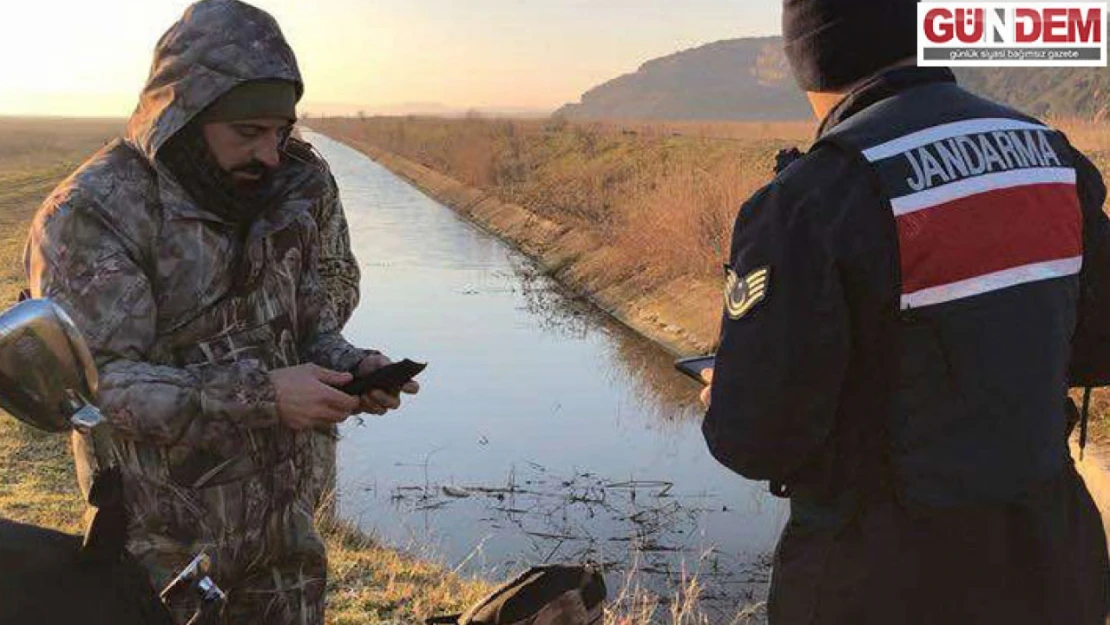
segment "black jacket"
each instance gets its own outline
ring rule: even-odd
[[[702,429],[715,458],[751,479],[769,480],[791,497],[791,516],[776,551],[768,608],[771,625],[1104,624],[1110,587],[1105,538],[1098,512],[1068,458],[1066,388],[1110,383],[1110,224],[1101,209],[1107,193],[1097,170],[1060,135],[1013,111],[963,92],[947,70],[908,68],[885,73],[853,93],[825,120],[814,148],[745,204],[737,219],[726,285],[726,304],[709,413]]]

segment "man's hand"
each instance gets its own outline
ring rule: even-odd
[[[706,368],[701,371],[701,377],[706,382],[706,386],[702,391],[700,395],[700,400],[706,408],[709,408],[711,403],[711,395],[714,370],[713,368]]]
[[[390,410],[395,410],[401,406],[400,396],[380,390],[374,390],[358,398],[360,402],[358,411],[378,415],[383,415]],[[359,376],[364,376],[393,363],[388,357],[380,353],[369,355],[360,362],[358,370]],[[406,383],[401,389],[402,393],[415,395],[419,392],[420,385],[413,380]]]
[[[269,377],[276,391],[278,415],[282,423],[295,430],[300,430],[339,423],[355,413],[360,404],[358,398],[351,397],[335,388],[353,381],[350,373],[333,371],[314,364],[305,364],[298,366],[274,370],[269,373]]]

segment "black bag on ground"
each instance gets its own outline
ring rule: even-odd
[[[601,622],[607,592],[602,574],[593,566],[550,565],[532,568],[498,588],[462,614],[433,617],[426,620],[426,625],[592,625]]]
[[[84,561],[80,558],[82,537],[0,519],[0,625],[63,625],[69,623],[88,625],[169,625],[172,621],[149,582],[145,571],[126,555],[114,561],[102,560]]]

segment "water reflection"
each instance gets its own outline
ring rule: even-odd
[[[591,330],[602,332],[610,339],[600,346],[607,351],[607,361],[618,366],[603,372],[613,384],[631,384],[632,396],[641,399],[639,408],[649,420],[656,420],[662,423],[677,421],[700,421],[702,414],[698,397],[702,386],[685,377],[674,373],[672,356],[603,312],[585,298],[564,287],[546,275],[529,259],[516,256],[510,259],[526,303],[525,309],[538,320],[540,327],[546,331],[573,340],[584,340]]]
[[[351,227],[352,241],[364,272],[364,299],[346,333],[355,343],[380,348],[392,355],[430,361],[421,395],[394,416],[345,424],[340,449],[341,514],[388,542],[455,567],[499,578],[537,562],[591,560],[609,565],[615,584],[627,570],[637,569],[650,586],[668,595],[683,573],[699,572],[725,612],[766,592],[768,554],[785,516],[784,506],[768,497],[764,486],[741,480],[710,458],[699,432],[698,387],[673,370],[670,356],[566,292],[523,257],[356,152],[325,137],[308,132],[308,137],[328,159],[341,188]]]

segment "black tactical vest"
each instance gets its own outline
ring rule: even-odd
[[[952,83],[933,83],[908,89],[858,112],[823,136],[815,147],[830,143],[866,162],[896,225],[900,267],[900,323],[896,338],[899,360],[889,425],[891,479],[899,494],[910,502],[938,506],[1006,501],[1058,473],[1069,461],[1065,405],[1070,344],[1076,321],[1078,277],[1082,262],[1082,219],[1071,152],[1062,134],[1012,110],[971,95]]]

